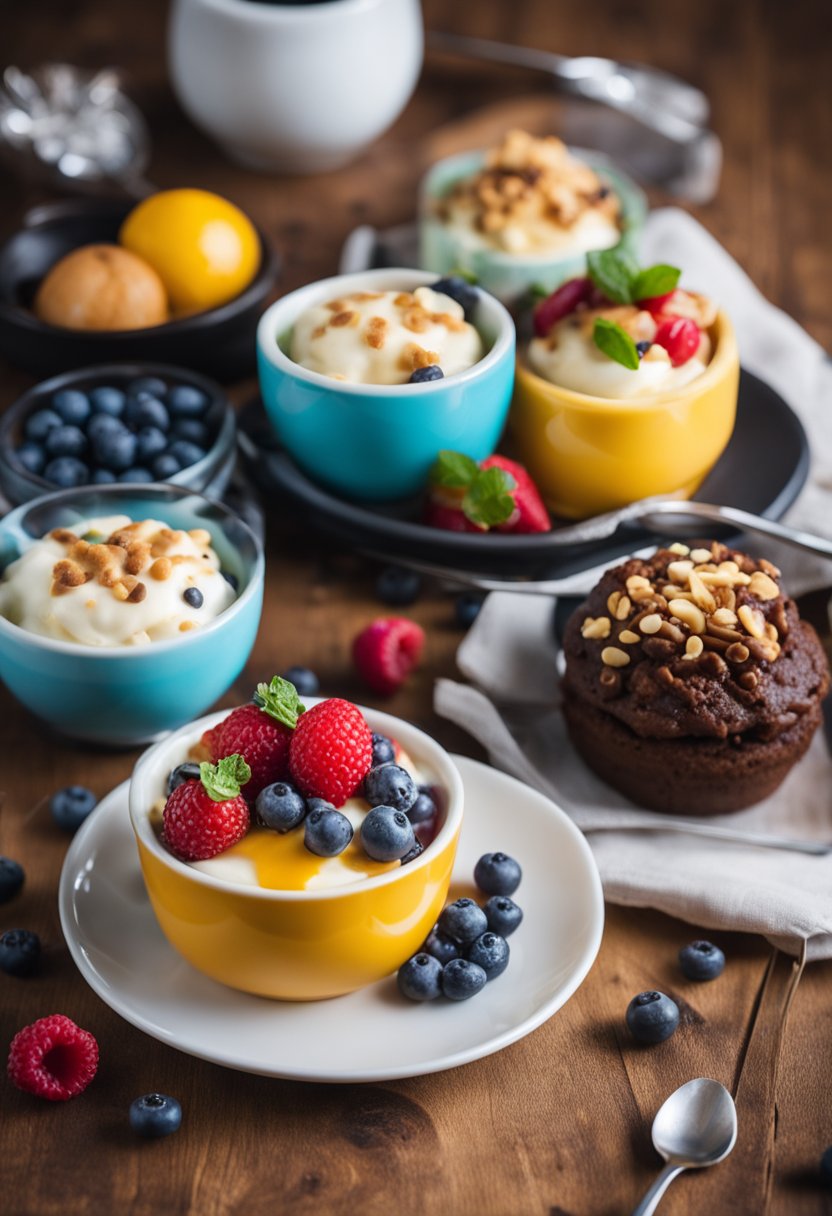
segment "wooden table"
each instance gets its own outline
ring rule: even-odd
[[[0,1209],[11,1214],[164,1213],[370,1213],[610,1215],[629,1211],[658,1167],[648,1136],[651,1118],[668,1091],[702,1073],[722,1080],[736,1094],[741,1132],[728,1164],[674,1185],[661,1212],[801,1216],[832,1211],[832,1196],[818,1184],[817,1159],[832,1136],[832,963],[810,966],[795,991],[795,966],[759,938],[718,934],[730,962],[719,983],[684,989],[683,1024],[671,1042],[647,1051],[633,1047],[622,1024],[630,996],[652,985],[677,993],[681,987],[673,958],[696,929],[655,913],[610,908],[601,954],[587,982],[559,1014],[525,1040],[495,1056],[454,1071],[394,1084],[332,1087],[279,1082],[226,1071],[166,1048],[123,1023],[85,986],[69,958],[58,924],[55,890],[67,840],[50,821],[44,796],[70,782],[86,783],[102,795],[129,774],[137,753],[110,753],[53,739],[3,692],[1,849],[24,862],[29,877],[21,898],[3,909],[2,926],[23,925],[38,931],[47,949],[42,976],[25,982],[0,975],[0,1044],[38,1016],[61,1010],[94,1032],[101,1046],[101,1071],[87,1095],[65,1107],[41,1104],[1,1084]],[[696,211],[763,290],[832,347],[832,256],[828,242],[830,45],[821,35],[826,5],[704,1],[692,5],[578,0],[464,0],[452,7],[426,0],[428,24],[573,53],[598,53],[651,62],[685,76],[707,90],[725,149],[725,169],[718,201]],[[230,165],[184,120],[163,77],[164,0],[135,4],[90,0],[80,7],[46,0],[4,12],[4,57],[25,67],[54,57],[92,66],[123,63],[154,134],[153,180],[161,186],[199,184],[233,197],[263,224],[284,256],[284,290],[332,271],[346,231],[362,220],[384,226],[411,218],[417,174],[438,152],[485,142],[514,120],[539,123],[549,104],[540,81],[513,71],[478,69],[429,58],[419,90],[401,119],[359,162],[330,177],[283,180],[254,176]],[[371,566],[286,529],[270,519],[266,608],[255,654],[224,704],[247,699],[254,682],[298,661],[318,670],[325,692],[368,699],[350,670],[349,643],[356,630],[379,612]],[[449,594],[430,587],[409,613],[428,629],[427,659],[390,708],[433,731],[447,746],[477,755],[469,740],[431,714],[433,679],[451,672],[459,639]],[[179,1096],[186,1115],[181,1132],[163,1143],[137,1142],[126,1125],[130,1100],[154,1088]],[[8,229],[37,192],[5,182],[0,217]],[[0,396],[5,406],[28,381],[4,368]]]

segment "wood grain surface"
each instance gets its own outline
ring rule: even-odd
[[[63,784],[83,782],[102,795],[128,775],[138,752],[107,752],[55,739],[2,691],[0,850],[25,863],[27,886],[0,922],[36,929],[47,949],[41,976],[25,981],[0,976],[0,1046],[21,1026],[49,1012],[63,1011],[94,1032],[101,1046],[101,1072],[86,1095],[66,1106],[38,1103],[0,1081],[0,1211],[11,1216],[326,1213],[487,1216],[612,1216],[630,1211],[659,1166],[648,1135],[653,1114],[673,1087],[698,1074],[722,1079],[737,1098],[740,1126],[737,1148],[724,1166],[674,1183],[660,1210],[668,1215],[815,1216],[832,1212],[832,1195],[819,1184],[818,1157],[832,1137],[832,964],[811,964],[797,984],[795,963],[749,935],[719,935],[729,966],[717,984],[696,985],[683,981],[673,960],[696,929],[649,911],[610,909],[601,954],[587,982],[557,1016],[519,1044],[455,1071],[388,1085],[315,1086],[256,1078],[203,1063],[157,1043],[121,1021],[85,986],[70,960],[57,922],[56,889],[67,840],[50,821],[44,797]],[[425,0],[427,24],[575,54],[594,53],[650,62],[688,78],[708,92],[726,156],[717,201],[694,210],[768,295],[832,348],[832,249],[828,240],[832,119],[829,85],[832,69],[826,4],[707,0],[685,5],[656,0],[460,0],[454,5]],[[534,76],[429,56],[417,93],[398,123],[356,163],[327,177],[282,179],[250,174],[227,163],[180,113],[164,77],[164,0],[44,0],[3,8],[2,58],[26,67],[55,58],[92,66],[122,64],[154,136],[153,180],[161,186],[198,184],[238,200],[268,230],[284,260],[282,290],[334,271],[342,238],[360,221],[383,227],[412,219],[417,176],[436,154],[485,142],[514,120],[552,126],[573,116]],[[349,644],[356,631],[381,611],[373,592],[376,568],[290,529],[273,513],[269,516],[266,608],[254,656],[223,704],[247,699],[254,682],[298,661],[317,670],[325,692],[372,701],[350,670]],[[452,674],[459,637],[449,592],[429,586],[409,613],[429,632],[425,662],[388,707],[435,733],[448,747],[478,755],[470,740],[431,713],[431,687],[436,676]],[[683,1010],[682,1026],[671,1041],[651,1050],[634,1047],[622,1025],[630,996],[653,985],[673,994]],[[186,1114],[181,1132],[165,1142],[137,1143],[126,1125],[130,1100],[154,1088],[179,1096]],[[0,225],[6,233],[44,192],[5,177],[0,195]],[[0,408],[30,382],[22,374],[1,368]],[[349,1051],[349,1026],[338,1028]],[[241,401],[251,384],[234,388]]]

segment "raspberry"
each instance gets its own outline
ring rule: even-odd
[[[274,677],[269,685],[259,683],[252,702],[234,709],[223,721],[203,735],[202,741],[214,762],[234,754],[242,755],[251,770],[251,776],[245,787],[245,797],[252,802],[265,786],[287,779],[288,773],[289,741],[298,716],[304,709],[298,698],[297,690],[291,682],[280,677]]]
[[[250,814],[247,802],[240,793],[241,785],[247,781],[250,770],[240,754],[221,759],[216,766],[201,764],[199,780],[187,780],[174,788],[167,799],[163,814],[163,830],[165,843],[176,856],[188,861],[208,859],[230,848],[246,834],[250,825]]]
[[[682,366],[698,352],[701,339],[701,331],[694,321],[680,317],[664,320],[658,328],[654,338],[654,343],[664,348],[667,352],[674,367]]]
[[[372,760],[372,734],[357,706],[341,699],[331,698],[320,703],[301,716],[293,733],[290,746],[290,772],[297,787],[305,796],[323,798],[336,807],[342,806],[346,800],[356,792],[370,768]]]
[[[65,1101],[83,1092],[96,1074],[99,1056],[98,1045],[91,1033],[79,1027],[65,1015],[56,1014],[40,1019],[20,1030],[11,1042],[8,1061],[8,1075],[13,1084],[22,1090],[50,1101]]]
[[[356,638],[353,644],[353,659],[358,672],[373,691],[381,695],[390,695],[396,691],[419,661],[425,638],[424,631],[418,625],[406,618],[380,618],[371,623]]]

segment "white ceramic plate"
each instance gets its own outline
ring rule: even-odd
[[[394,976],[348,996],[320,1002],[284,1003],[244,994],[222,986],[192,969],[168,944],[156,922],[145,891],[127,810],[127,782],[107,796],[75,836],[63,866],[59,894],[60,921],[72,956],[86,981],[109,1006],[142,1031],[184,1052],[232,1068],[270,1076],[320,1082],[357,1082],[391,1080],[449,1069],[500,1050],[537,1028],[567,1001],[588,973],[601,942],[604,912],[601,883],[588,844],[566,815],[549,800],[511,777],[467,758],[454,757],[465,786],[465,817],[454,875],[454,894],[469,893],[474,864],[484,852],[502,850],[518,859],[525,875],[516,896],[526,918],[510,940],[511,960],[507,971],[470,1002],[412,1005],[398,994]]]

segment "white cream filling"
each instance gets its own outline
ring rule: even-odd
[[[493,233],[484,233],[476,225],[477,214],[475,209],[461,202],[448,204],[448,218],[444,223],[462,247],[471,251],[484,250],[496,251],[545,261],[556,255],[565,256],[609,248],[617,244],[622,236],[617,224],[606,215],[594,210],[587,210],[571,225],[563,226],[542,217],[529,218],[523,222],[512,223]]]

